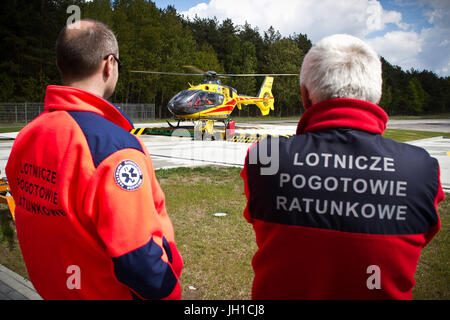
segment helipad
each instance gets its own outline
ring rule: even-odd
[[[165,168],[213,165],[230,166],[243,166],[246,154],[251,143],[231,142],[222,140],[211,141],[193,140],[192,138],[154,135],[141,135],[140,137],[146,146],[152,158],[155,169]],[[450,192],[450,139],[441,137],[420,140],[407,143],[424,148],[439,161],[441,172],[441,181],[445,191]],[[296,129],[297,121],[272,122],[268,123],[242,123],[237,126],[236,133],[245,132],[249,134],[294,135]],[[396,127],[425,130],[430,126],[434,131],[437,126],[445,130],[450,128],[450,120],[433,121],[429,120],[403,120],[396,120],[391,126]],[[0,164],[1,176],[4,176],[4,171],[16,133],[0,134]],[[169,126],[164,123],[155,123],[150,126]],[[136,127],[146,127],[150,124],[137,124]],[[182,131],[178,131],[178,136],[183,135]]]
[[[224,141],[197,141],[189,139],[177,137],[157,136],[142,136],[141,138],[149,151],[151,155],[155,168],[169,168],[183,166],[197,166],[212,165],[235,166],[243,166],[246,154],[248,149],[251,144],[245,143],[235,143]],[[428,151],[430,155],[437,159],[440,165],[441,175],[441,182],[445,191],[450,193],[450,156],[447,154],[450,149],[450,139],[441,137],[427,139],[408,142],[409,143],[423,148]]]

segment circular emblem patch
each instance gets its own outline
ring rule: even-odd
[[[136,190],[138,188],[142,185],[143,179],[142,171],[138,165],[134,161],[130,160],[125,160],[117,165],[115,172],[115,180],[119,187],[125,190],[130,191]]]

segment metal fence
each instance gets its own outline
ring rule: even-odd
[[[154,120],[155,118],[155,104],[114,104],[117,106],[130,118],[134,121],[143,121]]]
[[[38,103],[23,102],[19,103],[0,103],[0,123],[28,123],[38,116],[44,109],[44,103]],[[131,119],[134,121],[146,121],[155,119],[155,104],[114,104],[118,107]]]

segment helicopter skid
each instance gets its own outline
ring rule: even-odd
[[[168,124],[170,128],[179,128],[180,124],[180,121],[182,121],[182,120],[178,120],[177,125],[175,126],[171,124],[167,119],[166,121]]]

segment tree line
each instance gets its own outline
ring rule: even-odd
[[[179,91],[188,88],[188,83],[196,84],[202,81],[202,77],[184,76],[148,75],[128,72],[132,70],[143,70],[193,73],[186,66],[190,65],[206,71],[213,70],[219,73],[299,73],[303,58],[312,45],[306,34],[299,33],[285,37],[272,27],[262,32],[249,24],[237,25],[229,19],[220,22],[215,18],[184,19],[172,6],[160,10],[153,2],[146,0],[95,0],[87,2],[83,0],[3,0],[0,18],[0,102],[44,101],[45,87],[50,84],[60,84],[60,78],[55,65],[55,41],[58,33],[67,21],[70,14],[65,11],[72,4],[78,5],[81,10],[81,18],[90,18],[99,20],[111,27],[118,39],[120,50],[120,58],[124,63],[115,92],[110,101],[118,103],[156,103],[156,117],[170,117],[166,106],[171,97]],[[380,105],[391,115],[417,115],[450,112],[450,77],[443,78],[430,71],[403,70],[382,58],[383,72],[383,95]],[[280,116],[299,115],[302,111],[298,77],[277,77],[274,82],[275,110],[273,115]],[[255,77],[221,79],[223,83],[234,87],[241,94],[256,95],[263,79]],[[259,114],[259,109],[249,106],[235,111],[237,115],[255,116]]]

